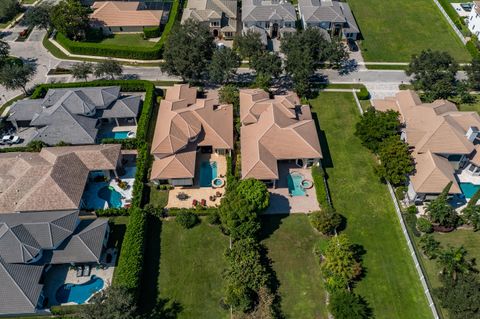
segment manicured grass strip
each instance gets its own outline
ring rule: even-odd
[[[142,34],[115,34],[102,40],[99,42],[87,42],[90,43],[97,43],[102,45],[111,46],[122,46],[137,47],[142,48],[155,46],[156,42],[149,41],[144,39]]]
[[[317,115],[320,122],[320,128],[325,132],[330,158],[324,158],[333,204],[338,212],[345,216],[347,220],[346,232],[352,242],[363,246],[366,252],[363,258],[363,265],[366,270],[365,277],[357,285],[354,291],[364,297],[372,308],[376,319],[432,318],[432,315],[411,258],[390,198],[386,186],[380,183],[374,172],[374,159],[370,152],[362,146],[359,139],[354,136],[355,125],[360,118],[352,94],[321,92],[318,98],[312,101],[313,110]]]
[[[382,64],[374,64],[372,65],[366,65],[366,68],[370,70],[396,70],[403,71],[407,69],[408,67],[408,65],[400,65]]]
[[[408,62],[413,54],[419,53],[423,50],[429,48],[433,50],[447,51],[460,62],[467,62],[471,60],[471,56],[454,32],[432,0],[412,0],[394,1],[372,0],[348,0],[364,38],[360,44],[365,61],[380,62]]]
[[[159,298],[174,301],[179,304],[181,311],[176,318],[193,318],[216,319],[229,317],[229,311],[222,309],[220,302],[223,295],[223,284],[222,273],[226,266],[223,254],[229,243],[228,237],[224,236],[217,227],[211,227],[205,221],[191,229],[186,230],[173,221],[162,221],[161,238],[157,237],[152,239],[161,240],[160,275],[158,280]]]
[[[262,216],[262,242],[266,247],[268,256],[272,261],[272,265],[279,283],[279,295],[281,299],[281,309],[286,318],[327,318],[326,299],[321,273],[320,266],[313,253],[313,248],[316,243],[324,238],[311,227],[307,216],[302,214],[294,215],[269,215]]]

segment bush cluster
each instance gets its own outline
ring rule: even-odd
[[[186,212],[190,212],[195,214],[198,216],[210,216],[210,215],[218,213],[218,208],[214,207],[203,207],[199,205],[199,206],[192,208],[186,209],[188,208],[170,208],[166,214],[168,216],[176,216],[181,213]]]
[[[319,211],[314,212],[309,215],[310,222],[313,227],[320,232],[325,235],[331,235],[335,233],[335,232],[340,226],[342,222],[342,216],[336,212],[334,208],[330,206],[326,206]]]
[[[88,42],[80,42],[71,40],[62,33],[57,33],[55,38],[57,42],[70,52],[69,53],[82,55],[105,56],[117,58],[121,58],[143,60],[153,60],[160,59],[162,56],[164,44],[177,18],[181,0],[174,1],[170,12],[169,19],[164,29],[160,40],[152,47],[134,47],[115,45],[109,45],[100,43]],[[155,30],[145,27],[144,31],[145,37],[158,37],[161,29]]]
[[[359,92],[356,93],[357,96],[359,100],[368,100],[370,97],[370,95],[368,91],[365,87],[361,87]]]
[[[427,219],[422,217],[420,218],[418,218],[416,222],[416,226],[419,231],[425,233],[429,233],[433,232],[433,226],[431,222]]]
[[[138,146],[137,139],[135,138],[116,139],[114,138],[104,138],[101,140],[101,144],[120,144],[122,145],[122,149],[128,150],[132,150],[137,148]]]
[[[313,165],[311,169],[312,171],[312,176],[314,183],[315,188],[317,197],[317,200],[321,208],[325,208],[330,206],[328,199],[328,193],[326,188],[326,184],[324,180],[325,176],[325,172],[323,168],[323,167]]]
[[[20,152],[40,152],[43,147],[45,144],[41,141],[30,141],[26,146],[22,147],[12,147],[4,148],[0,149],[0,153]]]
[[[190,211],[181,210],[177,215],[176,214],[175,220],[179,225],[186,229],[188,229],[192,228],[200,222],[198,215]]]
[[[160,26],[155,26],[157,27],[144,27],[143,31],[145,38],[155,38],[160,37],[161,33]]]
[[[95,210],[95,214],[99,217],[103,217],[120,216],[128,216],[129,214],[129,210],[126,208],[122,208],[124,207],[120,208],[113,208],[99,209]]]

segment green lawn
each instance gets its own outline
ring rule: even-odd
[[[387,61],[392,62],[408,62],[412,54],[417,53],[424,49],[441,50],[449,52],[460,62],[467,62],[471,60],[471,56],[467,51],[432,0],[410,0],[394,1],[372,0],[348,0],[358,23],[364,39],[361,43],[362,52],[365,60],[379,62]]]
[[[223,284],[222,273],[226,266],[223,254],[229,243],[228,237],[224,236],[217,227],[210,226],[205,222],[186,231],[173,221],[163,221],[161,227],[161,236],[153,239],[160,240],[160,266],[158,282],[159,297],[163,299],[177,302],[181,310],[178,314],[178,319],[185,318],[227,318],[229,312],[222,309],[220,302],[223,295]],[[146,273],[146,277],[150,275]]]
[[[168,197],[169,191],[163,190],[158,190],[154,187],[150,187],[150,196],[149,203],[158,208],[162,208],[166,206],[168,202]]]
[[[262,226],[263,243],[268,251],[268,256],[272,261],[272,266],[279,283],[278,293],[281,298],[281,309],[286,318],[327,318],[327,314],[323,284],[320,267],[313,253],[314,244],[323,238],[320,234],[314,231],[310,224],[306,215],[294,215],[284,216],[264,216]]]
[[[115,34],[100,41],[95,41],[95,43],[114,46],[142,47],[151,47],[155,46],[156,42],[149,41],[144,39],[142,34]]]
[[[321,129],[325,133],[327,145],[322,145],[326,169],[333,202],[337,210],[347,218],[347,227],[346,232],[353,242],[362,245],[366,252],[363,262],[366,274],[355,289],[357,293],[364,297],[372,308],[376,318],[400,319],[409,318],[428,318],[432,317],[419,279],[405,241],[389,195],[386,186],[380,183],[374,172],[374,158],[354,135],[354,127],[360,116],[354,101],[352,94],[322,92],[317,99],[311,101],[314,111],[318,117]]]
[[[465,104],[459,103],[457,103],[457,106],[460,111],[475,111],[479,113],[480,113],[480,97],[477,95],[475,95],[475,101],[472,103]]]

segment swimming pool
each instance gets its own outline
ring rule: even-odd
[[[106,201],[107,202],[109,207],[112,208],[118,208],[122,207],[121,194],[115,190],[112,186],[106,186],[101,188],[98,192],[98,197]]]
[[[303,174],[293,172],[288,175],[287,179],[288,187],[290,195],[295,196],[303,196],[305,195],[305,191],[303,187],[302,186],[302,182],[304,178]]]
[[[106,138],[121,139],[127,139],[129,131],[118,131],[114,132],[106,132],[102,134],[102,138]]]
[[[467,183],[463,182],[464,183],[459,183],[460,188],[465,197],[465,198],[469,199],[475,194],[478,189],[480,189],[480,185],[476,185],[471,183]]]
[[[201,163],[200,168],[200,179],[199,183],[200,187],[211,187],[212,185],[212,180],[216,178],[217,176],[217,163],[215,162],[208,162],[206,161]]]
[[[77,304],[83,304],[94,294],[102,289],[104,285],[104,281],[100,278],[92,275],[89,281],[82,284],[65,284],[58,288],[55,296],[58,303],[64,303],[73,302]]]

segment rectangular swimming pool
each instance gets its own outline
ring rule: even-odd
[[[211,187],[212,185],[212,180],[216,178],[217,178],[217,163],[213,161],[214,162],[210,162],[206,161],[200,164],[200,173],[199,171],[200,176],[199,183],[200,187]]]
[[[127,139],[129,131],[117,131],[115,132],[106,132],[102,134],[101,138],[105,138],[122,139]]]
[[[287,176],[287,180],[289,192],[291,196],[303,196],[305,195],[305,191],[303,187],[302,186],[302,182],[304,178],[302,174],[294,172],[292,172]]]

